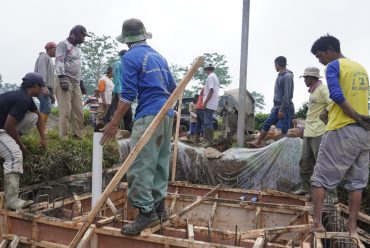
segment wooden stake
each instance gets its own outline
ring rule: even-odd
[[[168,111],[173,105],[178,97],[182,94],[185,88],[193,76],[197,71],[199,67],[203,64],[204,59],[202,57],[198,57],[193,64],[190,69],[169,98],[160,111],[146,130],[136,145],[132,149],[130,153],[126,159],[120,167],[108,185],[105,189],[95,206],[88,215],[87,221],[78,231],[76,235],[72,241],[70,245],[71,248],[76,248],[79,242],[87,230],[90,226],[110,195],[119,183],[123,176],[127,171],[138,155],[139,153],[149,140],[152,135],[157,127]]]
[[[11,242],[9,247],[12,248],[16,248],[18,246],[20,239],[21,238],[15,235],[12,241],[13,242]]]
[[[174,180],[175,182],[176,172],[177,155],[178,145],[179,135],[180,123],[182,107],[182,101],[183,95],[181,94],[179,98],[179,101],[177,113],[176,126],[175,139],[174,143],[173,156],[172,167],[171,171],[172,171],[171,179],[172,183]]]
[[[90,226],[89,228],[84,235],[77,247],[78,248],[83,248],[87,247],[87,245],[91,238],[94,233],[95,226],[94,228],[94,226]]]

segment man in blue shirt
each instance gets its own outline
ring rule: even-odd
[[[128,45],[129,49],[123,57],[121,61],[122,91],[117,109],[111,121],[105,130],[101,143],[103,144],[115,136],[121,119],[131,107],[132,102],[137,98],[138,102],[135,115],[130,147],[134,147],[165,103],[176,86],[166,61],[163,57],[146,43],[146,39],[151,38],[151,34],[147,32],[142,22],[137,19],[129,19],[124,21],[122,28],[122,33],[117,40]],[[127,173],[128,189],[128,198],[131,205],[139,209],[139,213],[134,221],[123,226],[121,232],[125,235],[139,235],[142,230],[155,226],[168,217],[165,208],[165,201],[169,172],[171,136],[174,112],[172,108],[159,124],[148,142],[141,151]]]

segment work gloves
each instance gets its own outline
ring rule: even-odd
[[[59,80],[60,86],[63,91],[68,91],[69,89],[69,81],[67,77],[62,75],[60,77],[59,75]]]
[[[84,85],[83,80],[81,80],[80,83],[80,89],[82,94],[84,95],[88,92],[87,91]]]

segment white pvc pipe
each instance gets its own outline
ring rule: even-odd
[[[103,151],[103,146],[99,144],[101,139],[104,133],[100,132],[94,132],[93,137],[93,146],[92,177],[92,199],[91,208],[94,208],[102,193],[102,171]]]

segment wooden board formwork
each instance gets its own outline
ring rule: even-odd
[[[221,247],[253,247],[259,237],[264,236],[264,247],[283,247],[291,238],[290,231],[295,229],[300,230],[308,224],[306,216],[308,208],[304,199],[293,196],[275,194],[275,192],[262,192],[238,189],[218,188],[214,193],[205,197],[188,212],[153,234],[147,236],[127,237],[120,234],[120,228],[123,224],[133,220],[138,212],[127,203],[127,187],[126,183],[122,183],[112,193],[109,198],[112,202],[105,205],[96,221],[110,219],[98,228],[94,223],[83,242],[90,247],[114,247],[118,243],[126,245],[121,247]],[[32,213],[26,211],[18,212],[8,211],[4,209],[0,209],[0,229],[4,231],[3,238],[11,240],[14,235],[20,237],[20,243],[28,244],[34,247],[66,247],[76,234],[78,229],[83,225],[90,207],[91,201],[90,195],[85,193],[73,198],[64,199],[64,204],[57,202],[49,205],[46,209],[38,210]],[[167,209],[172,206],[174,214],[178,213],[214,188],[213,186],[196,185],[180,182],[169,183],[169,193],[166,199]],[[56,209],[69,213],[76,207],[77,197],[80,208],[80,215],[72,216],[65,214],[60,217],[53,215]],[[239,202],[239,197],[243,195],[251,196],[258,195],[261,202],[254,203],[247,201]],[[302,217],[295,221],[290,230],[286,226],[298,213]],[[276,242],[268,242],[277,233],[281,234]],[[192,235],[187,235],[189,224],[191,225]],[[113,209],[117,210],[116,215],[112,221]],[[255,231],[258,222],[259,229]]]

